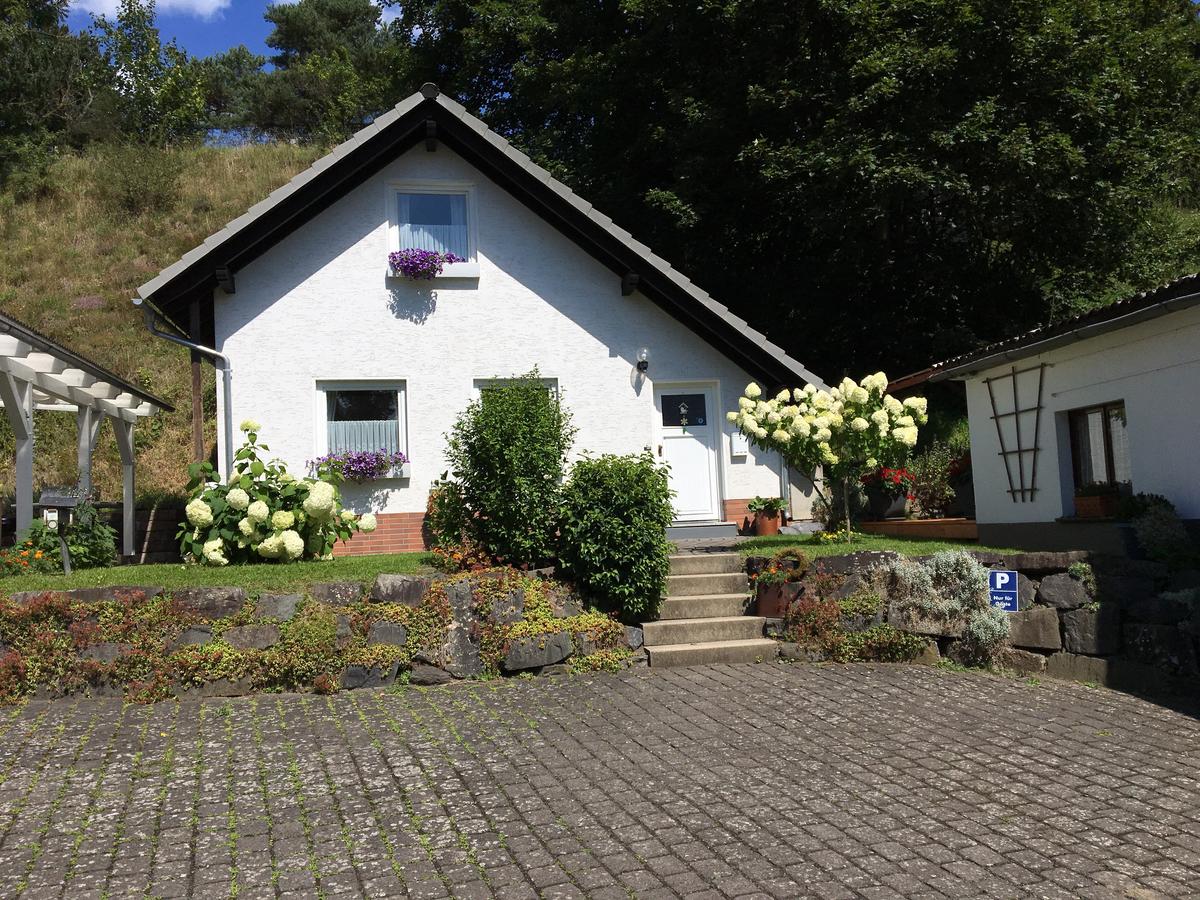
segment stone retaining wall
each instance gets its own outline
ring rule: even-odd
[[[971,551],[971,555],[987,568],[1014,570],[1019,574],[1019,612],[1009,613],[1010,645],[997,660],[1002,667],[1030,675],[1045,675],[1155,693],[1194,693],[1200,689],[1200,570],[1170,571],[1162,564],[1077,551],[1000,554]],[[805,580],[818,570],[845,579],[838,593],[844,597],[866,586],[869,572],[900,558],[889,552],[862,552],[817,560]],[[916,623],[889,607],[886,620],[898,629],[927,635],[936,641],[939,654],[955,659],[957,632],[945,626]],[[1088,563],[1094,572],[1095,589],[1067,572],[1074,563]],[[767,564],[767,557],[749,557],[747,571],[753,573]],[[779,622],[768,624],[778,632]]]

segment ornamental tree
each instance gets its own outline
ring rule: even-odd
[[[885,392],[889,379],[880,371],[857,383],[848,377],[828,392],[809,385],[794,390],[782,389],[774,398],[764,399],[761,387],[751,382],[738,402],[739,409],[726,415],[757,447],[778,452],[790,467],[806,476],[826,503],[832,506],[828,486],[840,484],[847,525],[847,542],[850,538],[849,486],[881,465],[900,465],[917,442],[918,426],[926,423],[927,400],[920,397],[907,397],[903,402]]]

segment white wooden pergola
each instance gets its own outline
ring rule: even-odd
[[[123,470],[123,556],[131,556],[134,551],[134,428],[139,419],[163,411],[172,411],[171,406],[7,315],[0,313],[0,402],[16,437],[15,469],[16,525],[18,532],[30,526],[33,516],[34,410],[75,413],[77,426],[78,485],[90,494],[92,484],[92,456],[104,417],[112,421]]]

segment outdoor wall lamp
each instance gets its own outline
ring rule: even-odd
[[[650,352],[648,348],[643,347],[638,350],[636,367],[637,371],[644,374],[648,371],[650,358]]]

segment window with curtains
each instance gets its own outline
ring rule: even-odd
[[[323,412],[326,449],[328,453],[384,450],[393,453],[399,451],[407,454],[407,439],[405,427],[405,387],[403,382],[372,382],[348,381],[344,382],[322,382],[318,384]]]
[[[1075,485],[1077,489],[1091,484],[1103,484],[1126,489],[1132,481],[1126,416],[1124,402],[1117,402],[1075,410],[1068,413]]]
[[[390,224],[389,252],[410,249],[417,249],[452,254],[464,261],[446,264],[442,274],[452,277],[478,277],[475,189],[471,182],[429,181],[389,182],[387,198]]]

